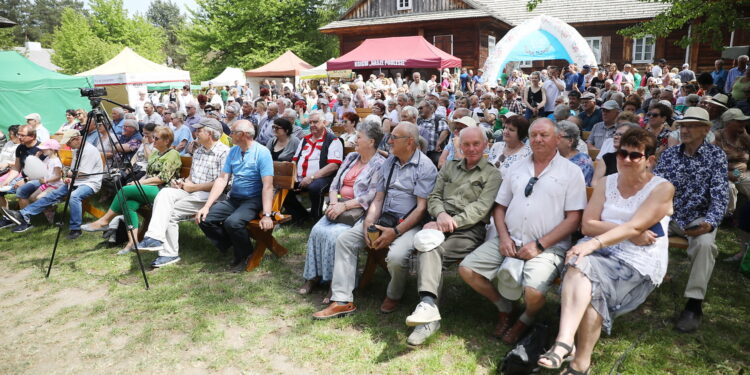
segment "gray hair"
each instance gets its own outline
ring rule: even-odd
[[[618,124],[617,123],[616,129],[620,128],[621,127],[628,127],[629,129],[636,128],[640,128],[640,125],[632,122],[623,122]]]
[[[287,118],[291,118],[296,119],[297,117],[297,113],[294,109],[290,108],[286,108],[281,116]]]
[[[459,140],[460,144],[463,140],[464,134],[465,133],[476,130],[477,131],[481,134],[481,137],[484,142],[488,142],[488,138],[487,133],[483,128],[479,127],[466,127],[459,132]]]
[[[127,113],[124,115],[124,119],[128,119],[137,120],[135,113]]]
[[[239,120],[234,123],[233,127],[234,127],[236,131],[244,132],[250,134],[254,139],[255,135],[255,128],[251,122],[247,120]]]
[[[411,106],[404,106],[401,111],[402,112],[407,112],[407,114],[411,117],[416,118],[414,119],[418,118],[419,114],[418,110],[415,107]]]
[[[419,129],[417,125],[411,122],[406,121],[402,121],[397,124],[397,126],[402,126],[403,124],[403,127],[409,136],[409,137],[413,139],[415,143],[419,143]]]
[[[560,134],[564,137],[572,140],[572,148],[574,149],[577,147],[580,135],[580,131],[578,126],[574,123],[570,121],[565,120],[557,121],[557,127]]]
[[[185,121],[183,120],[187,117],[185,112],[183,111],[178,111],[172,114],[173,119],[178,119],[181,121]]]
[[[135,128],[137,130],[139,129],[139,125],[137,121],[133,119],[125,119],[123,122],[123,127],[128,126]]]
[[[373,148],[377,149],[381,142],[384,136],[384,134],[379,121],[374,121],[371,119],[366,119],[366,120],[358,124],[356,130],[363,133],[368,139],[374,140]]]
[[[554,121],[546,117],[539,117],[530,124],[529,129],[529,133],[531,132],[531,128],[537,123],[547,123],[552,127],[555,134],[559,136],[560,132]]]
[[[123,108],[119,107],[115,107],[112,109],[112,113],[118,113],[120,115],[124,115],[124,111]]]
[[[223,133],[223,132],[217,130],[209,127],[204,126],[202,129],[209,134],[214,141],[218,141],[221,137]],[[254,133],[254,128],[253,131]]]
[[[570,108],[568,105],[564,104],[558,104],[554,109],[554,116],[557,121],[559,121],[567,119],[570,115]]]
[[[285,108],[291,108],[293,105],[292,101],[290,99],[286,98],[280,98],[281,100],[284,104]]]
[[[319,110],[314,110],[309,113],[308,119],[312,117],[314,115],[318,116],[319,120],[326,121],[325,116],[323,112]]]

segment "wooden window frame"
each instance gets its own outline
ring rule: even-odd
[[[640,38],[634,38],[632,46],[633,50],[632,55],[632,63],[652,63],[656,54],[656,38],[652,35],[648,34]],[[651,56],[645,56],[646,39],[650,37],[652,41]],[[637,57],[636,46],[639,41],[644,42],[641,50],[641,55]]]
[[[396,0],[397,10],[401,11],[402,10],[412,10],[413,5],[413,1],[411,0]]]
[[[602,52],[603,40],[602,36],[595,36],[593,37],[584,37],[584,38],[587,42],[587,43],[594,53],[596,60],[597,64],[601,64],[602,60],[602,56],[601,58]],[[596,51],[593,47],[590,46],[594,43],[589,43],[589,41],[597,41],[599,42],[598,57]]]

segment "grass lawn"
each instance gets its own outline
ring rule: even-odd
[[[5,318],[0,321],[1,374],[107,373],[254,374],[475,374],[494,373],[501,357],[509,348],[488,335],[495,323],[496,309],[465,285],[453,270],[447,273],[441,306],[442,328],[422,347],[412,350],[404,343],[409,332],[403,321],[417,303],[415,276],[411,278],[403,305],[394,313],[384,316],[377,311],[385,292],[387,276],[381,269],[369,289],[356,292],[358,312],[350,317],[314,323],[309,316],[320,308],[324,289],[305,297],[299,295],[308,228],[286,226],[277,230],[277,238],[291,250],[282,260],[269,255],[253,273],[233,274],[223,272],[230,256],[217,253],[193,223],[181,223],[182,261],[173,266],[147,272],[152,289],[145,291],[135,255],[115,256],[117,249],[102,247],[98,234],[85,234],[75,242],[62,238],[50,279],[43,278],[57,231],[38,218],[36,227],[22,235],[0,230],[0,308]],[[593,358],[595,374],[747,374],[750,367],[750,280],[739,275],[736,264],[717,262],[706,301],[702,328],[696,334],[677,334],[672,322],[684,305],[682,294],[689,266],[684,250],[672,249],[668,278],[638,310],[616,320],[611,337],[603,335]],[[718,237],[721,260],[737,250],[734,231],[721,230]],[[541,320],[557,322],[558,298],[551,293]],[[144,263],[149,264],[157,254],[143,253]]]

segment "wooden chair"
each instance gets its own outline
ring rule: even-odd
[[[273,218],[273,224],[275,225],[287,222],[292,219],[291,215],[284,215],[280,214],[285,199],[289,190],[294,188],[296,176],[296,165],[292,162],[274,162],[274,172],[273,183],[275,191],[272,206],[272,211],[276,214]],[[277,242],[273,235],[273,230],[265,231],[260,229],[260,218],[262,218],[262,211],[258,218],[249,222],[247,227],[256,242],[255,248],[247,264],[246,271],[251,271],[260,265],[266,250],[269,249],[278,257],[282,257],[288,253],[288,249]]]
[[[358,285],[358,288],[363,289],[367,287],[371,283],[378,266],[379,266],[388,274],[387,264],[385,259],[388,253],[388,249],[374,250],[376,249],[366,248],[367,254],[367,258],[363,272]]]
[[[355,151],[355,147],[353,146],[349,147],[344,147],[344,157],[345,159],[347,155]]]
[[[337,136],[339,136],[345,132],[345,127],[342,125],[334,125],[331,127],[331,131]]]
[[[588,150],[588,153],[592,160],[596,160],[597,155],[598,157],[599,151],[600,150]]]
[[[370,108],[356,108],[356,112],[357,114],[360,118],[362,120],[372,113],[372,109]]]
[[[181,166],[180,173],[180,178],[186,179],[185,178],[189,177],[191,168],[192,166],[192,157],[188,156],[181,156],[182,168]]]
[[[585,141],[588,139],[591,133],[591,131],[583,131],[582,134],[581,138]]]

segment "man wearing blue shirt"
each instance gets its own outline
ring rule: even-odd
[[[124,114],[124,109],[118,107],[113,108],[111,113],[112,123],[113,128],[118,138],[121,135],[123,130]]]
[[[269,149],[254,141],[255,131],[254,127],[248,120],[238,120],[233,126],[231,135],[234,146],[230,150],[221,173],[214,183],[206,203],[196,214],[196,221],[209,239],[220,251],[225,252],[230,247],[234,247],[234,259],[230,266],[230,272],[240,272],[245,269],[247,260],[251,253],[250,235],[246,227],[247,223],[257,217],[262,208],[263,216],[259,224],[262,230],[269,230],[273,228],[272,216],[273,182],[273,163]],[[224,191],[231,177],[234,177],[228,199],[214,204]]]
[[[723,68],[724,62],[722,59],[717,59],[715,62],[715,70],[711,72],[711,77],[712,75],[714,85],[722,92],[726,83],[728,72]]]
[[[738,57],[737,61],[738,63],[737,67],[730,69],[727,74],[725,86],[718,86],[721,88],[723,87],[725,93],[730,94],[732,91],[733,86],[737,78],[739,78],[745,74],[747,67],[749,59],[747,55],[743,55]]]
[[[669,227],[669,234],[687,238],[688,244],[687,253],[691,261],[691,268],[684,295],[688,300],[685,308],[676,324],[676,329],[681,332],[692,332],[698,329],[702,315],[702,304],[715,263],[715,258],[718,252],[715,240],[717,229],[722,220],[728,203],[727,157],[722,149],[705,141],[705,137],[710,132],[711,124],[708,111],[699,107],[690,107],[686,111],[682,119],[675,122],[679,127],[682,144],[668,148],[661,155],[653,173],[668,180],[675,187],[674,210]]]

